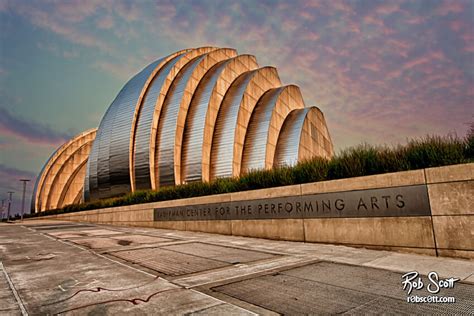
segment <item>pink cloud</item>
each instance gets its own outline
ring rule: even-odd
[[[457,21],[452,21],[450,24],[450,29],[455,32],[459,32],[463,27],[464,23],[462,21],[456,20]]]
[[[467,44],[463,49],[465,52],[470,53],[474,53],[474,43],[469,43],[471,44]]]
[[[426,17],[418,16],[412,16],[408,18],[404,21],[408,24],[415,25],[419,25],[424,23],[426,19],[424,18]]]
[[[114,21],[113,17],[111,15],[107,15],[104,17],[100,18],[97,22],[97,26],[102,29],[108,29],[106,30],[113,28],[115,24]]]
[[[101,1],[95,0],[90,0],[86,1],[80,0],[70,0],[66,1],[60,1],[56,3],[54,7],[57,14],[61,16],[62,19],[73,22],[79,22],[92,15],[95,13]]]
[[[19,11],[24,15],[30,19],[31,23],[37,26],[62,36],[66,39],[74,43],[88,47],[97,48],[103,51],[110,52],[114,49],[104,41],[93,36],[86,32],[81,32],[78,28],[74,28],[64,23],[59,22],[53,18],[48,13],[35,9],[37,8],[23,7],[19,7]]]
[[[65,50],[63,51],[53,43],[45,43],[39,42],[38,41],[37,46],[39,49],[47,51],[54,55],[59,57],[59,56],[63,57],[67,59],[76,58],[80,55],[78,51],[74,50]]]
[[[6,109],[0,107],[0,130],[3,135],[8,135],[20,138],[33,144],[45,144],[57,146],[70,139],[72,135],[68,133],[60,132],[53,130],[50,126],[22,118],[12,113]]]
[[[299,16],[305,20],[314,20],[314,14],[311,14],[313,13],[307,11],[306,8],[305,9],[300,11],[299,14]]]
[[[398,11],[399,11],[399,4],[391,2],[387,2],[376,7],[374,11],[376,12],[374,13],[385,15],[389,15]]]
[[[372,15],[368,15],[364,17],[364,22],[367,24],[371,24],[376,25],[382,27],[386,26],[385,25],[382,19],[379,18]]]
[[[93,63],[93,68],[95,68],[113,75],[124,80],[128,79],[132,75],[135,73],[137,68],[129,64],[118,63],[114,63],[106,61],[99,61],[94,64]]]
[[[403,69],[406,70],[410,69],[423,64],[432,62],[434,60],[445,60],[445,56],[444,55],[441,51],[433,51],[423,56],[413,59],[402,66]]]
[[[474,31],[469,31],[460,36],[463,40],[466,48],[467,47],[472,47],[470,46],[474,45]]]
[[[449,15],[447,14],[454,13],[460,13],[464,11],[464,6],[461,1],[444,0],[440,5],[439,5],[435,11],[435,14],[442,16]]]
[[[346,1],[340,0],[334,0],[329,2],[332,7],[339,11],[340,11],[351,14],[352,12],[353,14],[353,9],[351,5]]]
[[[408,53],[411,49],[413,45],[407,41],[396,39],[388,39],[387,42],[387,44],[395,49],[398,54],[404,57],[408,57]]]
[[[126,21],[129,22],[136,21],[140,19],[141,12],[135,2],[131,1],[127,1],[123,2],[114,2],[113,5],[114,11],[122,18]]]
[[[426,21],[425,17],[419,16],[409,16],[405,21],[406,23],[414,25],[418,25],[422,24]]]
[[[368,63],[370,64],[366,64],[362,65],[362,68],[368,69],[374,72],[378,72],[380,69],[380,65],[379,65],[375,63]]]
[[[317,33],[313,31],[309,31],[303,35],[304,39],[311,41],[316,41],[320,39],[320,34]]]

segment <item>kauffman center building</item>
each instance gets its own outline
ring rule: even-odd
[[[333,155],[333,147],[323,114],[317,107],[305,105],[300,89],[294,85],[283,85],[275,68],[259,66],[254,55],[238,55],[236,50],[227,48],[203,47],[177,52],[151,63],[127,82],[110,105],[97,128],[79,134],[56,150],[43,168],[37,180],[32,199],[32,213],[62,207],[69,204],[79,203],[114,197],[137,190],[154,189],[197,181],[209,181],[221,177],[235,177],[254,169],[269,169],[276,166],[289,165],[315,156],[329,158]]]

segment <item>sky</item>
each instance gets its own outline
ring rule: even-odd
[[[409,139],[431,134],[464,136],[474,118],[474,1],[455,0],[451,1],[420,0],[412,1],[340,1],[336,0],[318,1],[223,1],[191,0],[187,1],[51,0],[34,1],[18,0],[0,0],[0,199],[6,198],[6,191],[15,191],[11,213],[19,212],[21,205],[21,178],[31,179],[27,192],[28,207],[34,181],[41,168],[55,149],[77,133],[98,126],[105,111],[127,80],[154,60],[181,49],[204,46],[233,47],[241,54],[251,54],[256,56],[260,66],[276,66],[283,84],[297,84],[301,88],[306,104],[318,106],[324,112],[336,151],[363,143],[378,145],[404,144]]]

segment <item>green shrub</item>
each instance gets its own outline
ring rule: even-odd
[[[409,164],[410,169],[416,169],[446,165],[460,163],[467,161],[469,157],[465,157],[465,151],[466,141],[452,136],[443,137],[435,136],[430,136],[424,139],[418,139],[410,141],[407,146],[403,147],[404,154]]]
[[[365,144],[344,150],[330,160],[319,158],[303,161],[291,167],[285,166],[267,170],[253,170],[238,178],[220,178],[210,182],[195,182],[171,187],[165,187],[155,191],[148,190],[135,192],[119,197],[81,204],[68,205],[60,209],[49,210],[44,212],[25,215],[31,217],[49,215],[128,205],[219,194],[304,183],[361,176],[417,169],[470,162],[474,162],[474,124],[471,124],[470,130],[467,136],[463,139],[453,136],[440,137],[434,136],[411,140],[404,146],[399,145],[393,148]]]

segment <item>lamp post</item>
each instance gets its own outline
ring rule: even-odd
[[[9,195],[8,203],[7,216],[7,222],[9,222],[10,212],[11,205],[12,199],[12,194],[15,192],[11,191],[10,191],[6,193],[10,194]]]
[[[25,195],[27,182],[31,181],[28,179],[20,179],[21,182],[23,182],[23,191],[22,200],[21,217],[21,222],[23,219],[24,211],[25,199]]]
[[[5,206],[5,199],[2,199],[1,201],[2,205],[1,206],[1,210],[0,221],[4,220],[3,219],[3,214],[5,210],[4,208]]]

